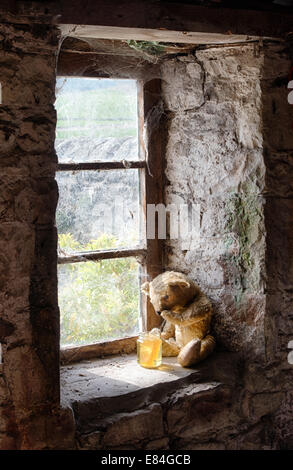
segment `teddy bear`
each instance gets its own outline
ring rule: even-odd
[[[151,282],[145,282],[141,287],[142,292],[149,296],[152,304],[157,314],[161,316],[165,322],[161,331],[162,345],[162,352],[163,356],[177,356],[177,360],[182,367],[189,367],[201,361],[211,354],[215,346],[215,339],[209,334],[212,315],[212,307],[210,302],[198,285],[181,272],[167,271],[155,277]]]

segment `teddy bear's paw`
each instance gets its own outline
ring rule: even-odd
[[[171,338],[167,340],[162,339],[162,355],[165,357],[175,357],[178,355],[179,351],[179,347],[178,347],[174,338]]]
[[[170,311],[166,310],[163,310],[161,313],[160,317],[164,319],[162,320],[168,321],[168,319],[170,316]]]
[[[183,347],[180,352],[177,359],[178,363],[183,367],[188,367],[194,364],[199,360],[200,356],[201,344],[201,340],[196,338],[192,340]]]
[[[162,332],[161,334],[161,338],[165,340],[168,340],[170,337],[169,333],[165,332]]]

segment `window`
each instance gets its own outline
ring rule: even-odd
[[[161,258],[160,241],[146,239],[146,209],[147,201],[158,203],[158,176],[153,176],[146,162],[145,142],[143,138],[144,119],[149,106],[154,100],[152,95],[157,96],[157,83],[150,86],[151,95],[146,94],[142,82],[134,79],[104,79],[66,76],[57,78],[57,97],[56,101],[57,117],[56,150],[58,157],[57,179],[59,190],[59,199],[56,217],[58,233],[58,290],[61,324],[61,348],[66,350],[74,348],[81,352],[91,350],[94,354],[101,350],[100,343],[113,344],[113,351],[118,349],[124,350],[125,342],[131,337],[134,341],[139,330],[152,327],[158,322],[147,299],[141,298],[140,285],[147,276],[161,272]],[[156,123],[156,132],[161,131]],[[106,350],[111,354],[111,347]]]

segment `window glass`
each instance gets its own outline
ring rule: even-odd
[[[139,170],[130,168],[105,170],[80,170],[78,164],[82,163],[135,161],[139,160],[138,129],[137,81],[131,80],[95,79],[79,77],[61,77],[57,79],[56,96],[57,124],[55,146],[59,163],[70,163],[73,170],[69,171],[60,167],[56,174],[59,191],[59,198],[56,215],[56,223],[58,231],[58,251],[59,259],[78,252],[93,252],[114,249],[120,250],[124,248],[133,249],[140,245],[140,235],[139,207],[140,197]],[[60,263],[58,267],[58,290],[61,324],[61,347],[80,346],[136,335],[139,331],[140,311],[139,264],[134,257],[119,258],[88,261]]]
[[[77,346],[136,335],[139,330],[139,293],[138,276],[139,266],[134,258],[119,258],[121,259],[105,260],[97,262],[83,262],[72,264],[59,265],[58,272],[59,301],[61,320],[61,346]]]
[[[70,253],[74,251],[89,251],[122,247],[126,248],[135,246],[139,244],[139,181],[137,168],[126,170],[86,171],[58,171],[56,177],[59,189],[59,198],[56,216],[56,220],[59,237],[59,248],[63,254]]]
[[[136,80],[86,78],[80,77],[57,77],[56,93],[57,124],[55,146],[58,157],[59,163],[75,163],[94,161],[112,161],[139,160],[138,149],[137,84]]]

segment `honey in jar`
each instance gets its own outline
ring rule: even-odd
[[[162,362],[162,341],[160,337],[160,331],[145,332],[140,333],[137,342],[137,360],[139,364],[143,367],[148,368],[156,368],[160,366]]]

